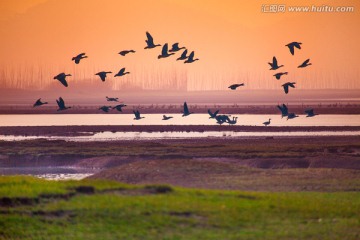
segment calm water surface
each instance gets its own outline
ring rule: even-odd
[[[36,114],[27,114],[23,115],[0,115],[0,126],[59,126],[82,125],[216,125],[216,120],[210,119],[208,114],[193,114],[186,117],[182,117],[181,114],[165,114],[168,116],[173,116],[173,118],[166,121],[162,120],[163,114],[144,114],[144,119],[138,120],[134,120],[134,115],[130,114]],[[262,126],[264,122],[271,118],[271,126],[360,126],[360,115],[319,115],[309,118],[302,115],[294,119],[287,120],[279,115],[266,115],[244,114],[237,114],[230,117],[238,117],[237,125],[250,126]]]

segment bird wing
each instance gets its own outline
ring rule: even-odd
[[[186,53],[187,55],[187,49],[185,49],[181,55],[181,58],[187,58]]]
[[[208,114],[212,117],[215,115],[210,111],[212,110],[208,109]]]
[[[293,84],[297,84],[294,82],[295,83],[290,83],[287,85],[293,88],[295,88],[295,85]]]
[[[123,51],[119,52],[120,55],[125,56],[127,52],[126,51]]]
[[[290,51],[291,54],[294,55],[294,46],[291,44],[289,44],[288,47]]]
[[[189,110],[186,102],[184,102],[184,114],[188,114],[189,112]]]
[[[105,81],[106,77],[106,73],[101,73],[103,74],[99,74],[100,77],[102,81]]]
[[[214,116],[216,116],[219,112],[219,110],[218,110],[214,112]]]
[[[58,80],[66,87],[68,87],[68,84],[66,80],[65,81],[65,76],[60,76],[56,79]]]
[[[272,66],[277,66],[277,60],[275,56],[273,58],[273,62]]]
[[[165,44],[164,45],[162,49],[162,53],[160,54],[165,55],[167,55],[168,51],[168,44],[167,43]]]
[[[288,84],[284,84],[286,85],[283,85],[284,90],[287,95],[288,92],[288,88],[289,90]]]
[[[194,56],[194,51],[192,51],[189,56],[188,58],[189,60],[193,60]]]
[[[176,42],[178,43],[174,43],[172,46],[172,49],[178,49],[179,48],[178,45],[180,43]]]
[[[282,106],[278,105],[277,104],[277,108],[283,113],[284,110]]]
[[[85,55],[87,54],[85,53],[80,53],[82,54],[78,54],[76,57],[76,58],[80,58],[84,56]]]
[[[153,38],[149,32],[146,32],[146,35],[148,40],[146,41],[149,45],[153,44]]]
[[[307,113],[309,115],[313,115],[313,109],[307,109],[306,111],[305,109],[305,113]]]
[[[304,61],[303,65],[305,65],[309,63],[310,59],[308,59]]]
[[[294,42],[293,45],[294,46],[299,49],[301,49],[300,43],[296,42]]]
[[[120,75],[123,75],[125,71],[125,68],[123,68],[121,69],[120,70],[118,74]]]

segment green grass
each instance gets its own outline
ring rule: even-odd
[[[177,188],[134,186],[114,182],[89,180],[52,182],[28,177],[0,177],[0,199],[7,197],[14,199],[22,197],[32,198],[39,200],[30,205],[0,206],[0,239],[360,239],[360,192],[337,192],[333,193],[299,192],[257,193],[251,192],[202,190]],[[89,194],[80,193],[75,190],[80,186],[90,186],[95,189],[95,193]],[[71,197],[65,198],[55,197],[60,195],[72,193]],[[162,189],[174,189],[166,193],[158,193]],[[53,198],[49,197],[44,198],[44,194],[48,195],[54,194]]]

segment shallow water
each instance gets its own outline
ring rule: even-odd
[[[360,136],[360,131],[307,131],[285,132],[245,132],[223,131],[186,132],[111,132],[107,131],[105,132],[91,133],[85,136],[28,136],[0,135],[0,140],[9,141],[18,141],[36,139],[40,139],[59,140],[84,142],[93,141],[105,141],[128,140],[141,140],[164,139],[179,139],[202,138],[221,138],[225,139],[238,138],[250,138],[273,137],[292,137],[315,136]]]
[[[99,170],[86,168],[82,168],[60,167],[13,167],[11,168],[0,168],[0,175],[27,175],[49,180],[80,180],[89,176],[90,176],[99,171]]]
[[[177,125],[217,125],[215,119],[209,119],[209,114],[193,114],[186,117],[182,117],[181,114],[165,114],[168,116],[173,116],[173,118],[166,121],[162,120],[163,114],[143,114],[144,118],[140,120],[134,120],[134,115],[130,114],[36,114],[21,114],[17,115],[0,115],[0,126],[50,126],[93,125]],[[271,118],[271,126],[360,126],[360,115],[318,115],[314,117],[305,117],[305,115],[300,115],[296,118],[287,120],[279,115],[247,114],[237,114],[230,117],[238,117],[237,125],[250,126],[262,126],[264,122]]]

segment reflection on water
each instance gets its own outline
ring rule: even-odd
[[[360,131],[322,131],[276,132],[244,132],[222,131],[189,132],[108,132],[102,132],[80,136],[26,136],[0,135],[0,140],[11,141],[16,141],[36,139],[62,140],[69,141],[105,141],[128,140],[140,140],[163,139],[177,139],[200,138],[222,138],[226,139],[233,138],[246,138],[269,137],[290,137],[313,136],[360,136]]]
[[[80,180],[92,175],[100,170],[85,168],[58,167],[13,167],[11,168],[0,168],[0,175],[27,175],[49,180]]]
[[[166,121],[162,120],[163,114],[142,114],[146,118],[139,120],[134,120],[134,115],[130,114],[37,114],[39,115],[30,114],[20,115],[0,115],[0,126],[59,126],[82,125],[156,125],[216,125],[216,120],[210,119],[208,114],[193,114],[186,117],[182,117],[181,114],[165,114],[174,117],[171,119]],[[319,115],[309,118],[304,115],[300,115],[298,118],[287,120],[279,115],[251,114],[237,114],[232,116],[238,117],[237,125],[250,126],[262,126],[264,122],[271,118],[271,126],[360,126],[360,115]]]

